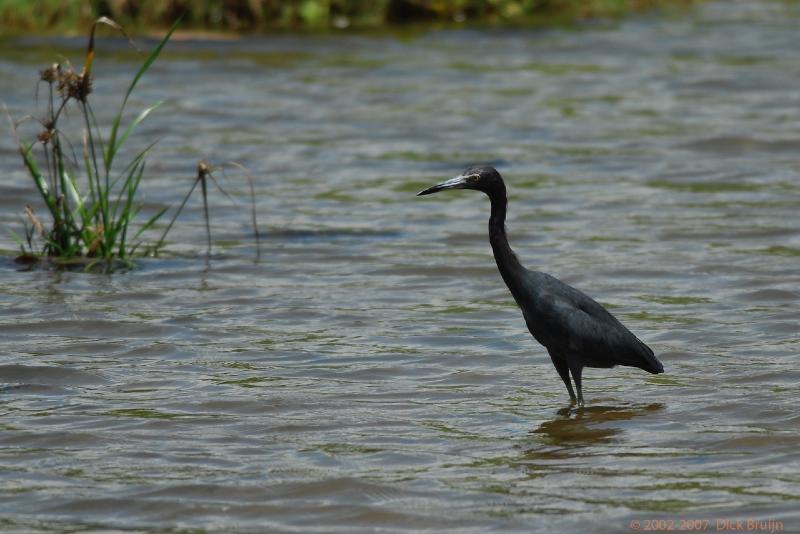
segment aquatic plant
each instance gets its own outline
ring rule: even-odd
[[[93,62],[95,54],[95,30],[100,23],[124,33],[123,29],[111,19],[100,17],[92,25],[84,64],[80,72],[69,64],[56,63],[40,72],[40,83],[44,84],[46,95],[46,110],[43,118],[37,118],[42,128],[34,142],[20,140],[17,130],[19,123],[12,123],[23,162],[38,191],[51,219],[50,225],[45,224],[29,205],[25,210],[26,225],[24,238],[16,237],[24,256],[31,259],[41,255],[62,258],[88,257],[99,261],[126,260],[142,245],[140,238],[166,212],[165,207],[137,226],[133,225],[141,208],[136,199],[146,166],[146,158],[155,142],[140,150],[119,172],[116,164],[123,146],[136,129],[162,102],[156,103],[144,109],[124,127],[122,122],[128,100],[142,77],[156,60],[177,26],[177,20],[139,68],[128,87],[117,112],[113,117],[107,138],[103,136],[90,101],[93,90]],[[70,109],[77,109],[82,136],[82,158],[75,157],[75,148],[66,129],[73,125],[67,119]],[[153,248],[157,250],[164,240],[164,236]]]
[[[251,204],[251,216],[256,242],[257,258],[260,258],[260,234],[257,221],[254,178],[247,168],[239,163],[231,161],[218,166],[213,166],[205,160],[199,160],[197,167],[197,174],[192,186],[182,200],[170,221],[166,226],[160,238],[153,247],[156,251],[164,245],[167,235],[197,186],[201,186],[207,242],[207,255],[210,255],[212,243],[211,235],[210,214],[208,199],[209,182],[213,183],[220,192],[229,199],[233,201],[232,197],[219,184],[213,174],[218,168],[225,172],[226,166],[233,166],[240,170],[248,181]]]

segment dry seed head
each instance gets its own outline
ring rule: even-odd
[[[43,130],[37,135],[37,139],[43,144],[47,144],[56,135],[55,120],[49,119],[42,122]]]
[[[43,144],[47,144],[52,138],[55,134],[55,129],[44,129],[37,135],[37,139]]]
[[[79,75],[79,79],[80,83],[76,97],[79,101],[85,102],[88,96],[92,91],[92,80],[91,75],[83,73]]]
[[[212,170],[211,166],[210,166],[206,160],[200,160],[198,163],[198,176],[204,176],[209,174]]]
[[[60,75],[58,79],[57,89],[61,93],[63,98],[69,99],[70,98],[85,102],[92,89],[91,77],[81,73],[77,73],[71,66],[66,71],[59,71]]]
[[[62,95],[66,99],[69,95],[70,89],[70,85],[75,84],[75,79],[77,75],[72,67],[68,67],[65,71],[60,71],[57,80],[57,89]]]
[[[58,80],[61,68],[59,63],[55,63],[50,67],[41,71],[40,72],[40,79],[47,83],[52,84]]]

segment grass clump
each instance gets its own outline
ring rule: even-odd
[[[25,259],[34,259],[41,256],[55,257],[67,260],[83,257],[106,263],[121,260],[125,262],[138,251],[143,242],[138,239],[165,213],[166,207],[138,225],[134,223],[141,208],[136,199],[146,166],[146,157],[154,143],[140,151],[121,168],[117,163],[121,149],[134,131],[162,102],[158,102],[143,110],[124,127],[122,121],[127,102],[141,78],[157,58],[177,26],[177,21],[146,59],[134,76],[111,123],[108,136],[103,136],[90,102],[92,91],[95,30],[99,24],[108,25],[123,33],[122,28],[109,18],[101,17],[92,25],[84,64],[80,72],[70,65],[54,64],[40,72],[40,84],[45,85],[46,109],[43,118],[37,119],[42,127],[34,142],[20,141],[17,131],[18,123],[12,124],[25,167],[40,195],[51,221],[45,225],[29,205],[25,210],[26,221],[24,238],[16,237]],[[70,110],[76,110],[81,129],[80,158],[66,131]],[[154,251],[164,243],[164,237],[147,250]]]

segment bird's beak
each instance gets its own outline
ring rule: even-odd
[[[441,183],[433,186],[419,192],[416,196],[423,196],[449,189],[464,189],[467,185],[467,176],[460,175]]]

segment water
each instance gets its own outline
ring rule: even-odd
[[[720,531],[729,519],[781,521],[785,531],[800,531],[800,417],[797,412],[800,335],[800,181],[799,9],[781,2],[720,2],[674,17],[651,16],[571,30],[442,30],[395,36],[278,36],[227,42],[176,42],[143,81],[131,109],[162,99],[167,102],[140,131],[140,145],[160,137],[146,180],[147,210],[177,202],[192,181],[196,160],[239,161],[254,173],[262,238],[260,260],[249,219],[246,181],[232,170],[222,182],[237,204],[216,193],[212,202],[213,253],[206,262],[202,210],[196,199],[179,222],[164,258],[143,260],[135,271],[107,275],[30,270],[12,262],[22,205],[37,202],[8,135],[1,136],[0,259],[0,528],[11,531],[220,529],[345,532],[379,529],[631,532],[632,520],[643,530],[688,529],[687,520],[710,521],[698,530]],[[566,392],[544,350],[531,339],[494,265],[486,235],[488,204],[480,194],[459,191],[415,199],[414,192],[455,174],[471,162],[489,162],[505,175],[510,190],[509,239],[526,266],[553,273],[603,302],[659,354],[667,374],[655,376],[630,368],[586,370],[584,410],[568,410]],[[60,52],[79,64],[84,39],[7,41],[0,58],[0,93],[15,118],[31,111],[35,72]],[[98,115],[108,116],[135,68],[124,42],[103,42],[96,69]]]

